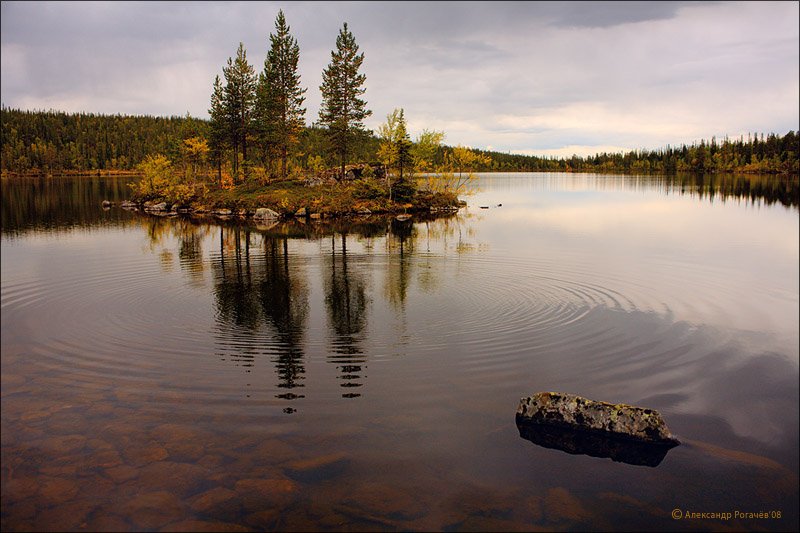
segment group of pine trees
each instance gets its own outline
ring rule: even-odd
[[[295,158],[305,126],[304,94],[308,89],[301,87],[298,70],[299,48],[281,9],[276,19],[274,33],[270,35],[270,46],[261,72],[257,76],[253,67],[248,63],[244,46],[240,42],[235,58],[230,58],[223,69],[224,85],[218,75],[214,82],[209,113],[209,151],[221,180],[223,163],[228,155],[234,183],[249,177],[253,168],[260,167],[261,173],[286,178],[289,174],[289,162]],[[364,56],[345,22],[336,39],[336,49],[332,51],[330,64],[323,70],[322,102],[318,121],[327,138],[329,151],[336,155],[343,176],[346,164],[355,151],[353,146],[368,134],[362,121],[371,114],[363,99],[365,75],[359,72]]]

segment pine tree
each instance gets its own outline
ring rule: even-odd
[[[260,133],[267,147],[274,146],[278,150],[281,160],[281,177],[287,177],[287,157],[292,147],[297,144],[299,134],[305,126],[304,118],[306,110],[302,106],[306,89],[300,87],[300,77],[298,71],[299,47],[295,38],[291,36],[282,10],[280,10],[275,22],[276,34],[270,34],[271,46],[266,58],[263,71],[259,77],[257,112]]]
[[[275,148],[275,136],[273,132],[272,114],[271,95],[265,73],[263,70],[259,73],[256,89],[256,99],[254,109],[254,131],[259,143],[262,166],[268,169],[271,167],[271,162]]]
[[[233,150],[233,170],[235,178],[239,175],[238,152],[241,146],[242,161],[246,168],[247,160],[247,137],[252,131],[252,116],[255,99],[256,77],[252,66],[247,61],[243,43],[240,42],[235,60],[228,59],[227,67],[223,67],[223,72],[226,82],[223,90],[225,115],[229,126],[229,133]]]
[[[404,111],[401,107],[399,115],[398,122],[397,140],[396,142],[397,148],[397,164],[399,168],[399,176],[401,180],[403,179],[404,169],[410,167],[412,163],[411,151],[412,143],[408,134],[404,115]]]
[[[364,53],[358,54],[358,46],[352,33],[348,31],[347,23],[345,22],[336,39],[336,50],[331,52],[332,61],[323,72],[323,82],[320,88],[323,99],[319,114],[321,124],[327,127],[329,142],[334,152],[339,156],[341,164],[341,175],[343,179],[348,156],[352,150],[352,139],[364,130],[363,120],[372,114],[366,107],[366,101],[360,98],[366,90],[362,86],[366,79],[366,75],[357,73],[364,59]]]
[[[215,78],[211,100],[211,106],[208,111],[210,116],[209,135],[209,145],[211,157],[216,165],[219,183],[222,183],[221,168],[222,160],[226,139],[228,138],[227,127],[224,104],[224,93],[218,74]]]

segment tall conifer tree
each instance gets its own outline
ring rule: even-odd
[[[353,35],[348,29],[346,22],[336,38],[336,50],[331,52],[332,61],[323,72],[323,82],[320,88],[323,99],[319,114],[321,124],[327,127],[330,145],[341,161],[341,177],[344,177],[347,158],[351,151],[354,137],[365,130],[363,120],[372,114],[366,107],[366,101],[359,97],[367,90],[362,87],[366,79],[365,75],[358,72],[364,58],[364,53],[358,54],[358,46]]]
[[[282,9],[276,17],[275,25],[276,33],[269,36],[271,45],[264,63],[264,69],[259,78],[257,108],[260,133],[267,147],[274,146],[277,150],[281,159],[281,176],[286,178],[288,156],[293,146],[297,144],[299,134],[305,125],[304,118],[306,110],[302,106],[306,89],[300,87],[300,76],[298,72],[299,47],[295,38],[291,36]]]
[[[209,139],[209,146],[212,159],[217,167],[217,173],[219,182],[221,183],[221,166],[225,143],[228,137],[227,132],[227,127],[224,104],[224,93],[218,74],[215,78],[211,100],[211,106],[208,111],[210,116]]]
[[[237,52],[236,59],[228,59],[227,67],[223,67],[223,72],[226,82],[223,92],[225,113],[229,127],[229,132],[233,149],[233,167],[234,175],[238,177],[238,151],[241,146],[243,164],[247,164],[247,138],[252,129],[252,115],[255,99],[256,78],[253,67],[247,62],[246,53],[242,42],[240,43]]]
[[[413,160],[411,154],[412,143],[409,135],[407,131],[406,122],[404,116],[404,110],[401,108],[399,112],[397,138],[396,142],[397,148],[397,163],[399,170],[399,176],[402,181],[404,174],[404,170],[410,167]]]

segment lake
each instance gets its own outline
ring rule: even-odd
[[[494,530],[796,530],[798,526],[798,220],[798,178],[616,176],[534,173],[480,175],[459,214],[446,217],[379,218],[257,226],[246,222],[150,216],[100,205],[128,197],[127,178],[34,178],[2,181],[2,530]],[[682,444],[647,465],[625,454],[571,445],[568,437],[523,438],[514,418],[519,398],[541,391],[562,391],[604,401],[657,408]]]

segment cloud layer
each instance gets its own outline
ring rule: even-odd
[[[798,129],[800,43],[797,2],[551,2],[494,2],[214,3],[122,2],[118,3],[2,2],[2,102],[9,107],[109,113],[206,116],[213,79],[242,40],[257,71],[262,67],[277,10],[282,8],[301,49],[300,71],[307,90],[308,123],[316,120],[320,101],[319,86],[340,26],[346,21],[365,55],[366,97],[373,114],[367,125],[374,129],[394,107],[404,107],[413,134],[424,128],[446,131],[446,142],[520,153],[566,155],[621,149],[648,148],[757,131],[781,133]]]

